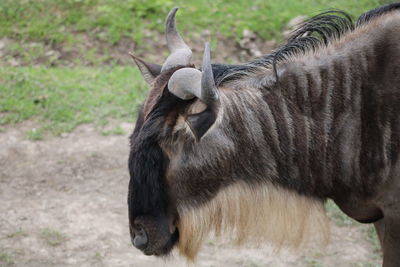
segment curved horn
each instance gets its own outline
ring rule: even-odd
[[[205,48],[203,59],[203,63],[202,72],[194,68],[183,68],[176,71],[171,77],[168,83],[169,91],[181,99],[186,100],[196,97],[200,99],[207,104],[211,104],[219,99],[219,94],[217,88],[216,88],[212,70],[210,55],[210,48],[209,43],[206,43]]]
[[[190,49],[186,44],[182,38],[177,31],[176,26],[176,13],[178,9],[179,8],[173,8],[169,13],[167,16],[165,24],[165,36],[167,43],[168,48],[172,54],[173,53],[179,49]]]
[[[211,61],[211,57],[210,46],[208,42],[205,45],[205,49],[203,57],[202,73],[201,86],[201,98],[204,102],[209,104],[210,103],[218,100],[219,96],[217,88],[216,89],[212,68]]]
[[[175,16],[178,8],[173,8],[169,13],[166,20],[165,25],[165,35],[168,47],[171,53],[171,54],[166,60],[162,68],[162,72],[176,66],[181,65],[189,65],[191,59],[192,53],[191,49],[187,46],[177,31],[176,26],[176,21]]]
[[[201,99],[201,87],[202,73],[198,70],[194,68],[183,68],[174,72],[169,81],[168,82],[168,88],[171,93],[180,98],[184,100],[188,100],[196,97]]]

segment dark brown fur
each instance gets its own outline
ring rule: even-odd
[[[400,5],[397,4],[364,14],[354,31],[351,27],[323,37],[321,44],[310,38],[297,40],[292,51],[286,47],[273,55],[242,66],[214,65],[214,72],[219,88],[221,105],[215,122],[201,139],[196,138],[185,120],[207,108],[198,100],[183,101],[172,96],[167,89],[167,81],[174,70],[158,78],[141,112],[134,132],[131,138],[132,146],[130,162],[131,181],[129,198],[131,226],[139,216],[157,215],[179,228],[168,238],[159,238],[169,243],[163,248],[161,243],[152,253],[168,253],[175,241],[184,243],[183,254],[194,258],[199,242],[192,244],[186,240],[195,232],[202,235],[208,230],[236,225],[249,224],[240,214],[256,214],[243,209],[258,209],[265,217],[268,213],[255,203],[236,208],[219,206],[234,203],[235,193],[230,197],[223,192],[235,192],[242,197],[253,192],[262,196],[267,192],[281,192],[290,199],[297,196],[302,206],[293,209],[303,210],[315,206],[317,211],[327,198],[332,198],[346,214],[359,222],[375,223],[382,245],[385,267],[400,266],[400,115],[400,12],[396,10]],[[149,140],[160,151],[142,163],[136,158],[137,148]],[[153,173],[161,168],[150,165],[152,157],[162,159],[157,161],[162,167],[162,176],[149,182],[155,188],[145,188],[147,177],[159,177]],[[203,219],[209,223],[196,224],[196,210],[204,216],[220,215],[225,221]],[[142,206],[158,196],[163,198],[162,206]],[[157,122],[145,132],[144,125],[153,121]],[[195,224],[202,230],[189,229],[188,222]],[[177,240],[180,231],[184,232],[185,240]],[[144,189],[153,194],[141,194],[138,190]],[[319,23],[323,19],[316,17],[312,23]],[[284,209],[282,214],[290,214],[291,209]],[[348,20],[338,20],[347,27]],[[309,24],[306,29],[314,28],[315,24]],[[332,28],[340,27],[331,21]],[[247,189],[236,189],[237,184]],[[280,193],[270,193],[278,198]],[[257,188],[266,188],[260,193]],[[270,225],[280,230],[279,225]],[[135,189],[141,197],[134,195]]]

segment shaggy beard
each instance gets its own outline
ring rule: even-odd
[[[181,254],[190,261],[194,261],[204,240],[212,233],[219,239],[223,238],[236,245],[249,244],[255,245],[270,244],[278,250],[283,247],[297,248],[312,240],[327,245],[329,238],[329,224],[322,201],[301,195],[269,184],[259,185],[251,185],[241,182],[227,187],[221,191],[210,201],[196,208],[179,207],[180,222],[178,227],[180,235],[178,247]]]

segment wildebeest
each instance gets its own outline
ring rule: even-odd
[[[181,254],[191,259],[195,257],[205,237],[211,232],[219,235],[226,234],[238,243],[254,241],[281,245],[298,246],[315,232],[323,238],[329,233],[324,207],[325,200],[331,199],[350,217],[362,223],[374,223],[382,245],[385,267],[400,265],[400,4],[390,4],[365,13],[354,24],[347,14],[338,10],[332,10],[313,17],[297,29],[287,43],[270,54],[241,65],[211,64],[209,44],[205,48],[201,71],[191,64],[192,52],[177,32],[175,24],[176,7],[169,13],[165,25],[167,44],[171,53],[162,66],[133,57],[145,79],[152,86],[149,95],[140,109],[136,125],[130,140],[129,171],[131,176],[128,197],[130,232],[133,245],[148,255],[167,255],[176,244]]]

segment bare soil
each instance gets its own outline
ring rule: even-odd
[[[22,125],[7,129],[0,134],[0,266],[170,266],[187,266],[186,262],[175,253],[168,259],[160,259],[143,255],[131,246],[128,229],[128,221],[126,200],[129,177],[127,169],[128,147],[128,134],[124,135],[103,136],[91,125],[81,126],[73,132],[62,137],[48,137],[43,141],[32,142],[26,139],[24,132],[35,126],[33,122],[27,122]],[[278,254],[268,247],[252,248],[236,248],[210,240],[205,245],[195,266],[361,266],[379,266],[380,260],[371,244],[367,240],[363,226],[338,226],[332,223],[332,236],[330,244],[324,249],[308,249],[298,252],[282,251]],[[122,123],[121,127],[128,133],[134,128],[132,124]]]
[[[145,36],[142,42],[137,43],[132,39],[128,37],[123,37],[118,43],[113,45],[103,40],[98,39],[87,33],[73,33],[81,41],[72,46],[63,43],[59,44],[51,44],[43,42],[21,41],[8,38],[0,38],[0,66],[10,66],[14,67],[21,66],[67,66],[72,67],[76,65],[92,66],[116,64],[119,65],[133,65],[132,60],[128,53],[132,52],[136,55],[149,61],[161,64],[169,54],[163,34],[155,31],[148,31]],[[276,40],[264,40],[259,37],[250,31],[246,31],[247,34],[240,41],[217,34],[215,39],[216,44],[215,53],[213,53],[213,62],[220,63],[232,63],[245,62],[263,54],[270,53],[277,45]],[[187,37],[186,41],[190,46],[194,54],[193,63],[201,67],[204,44],[209,38],[209,32],[205,31],[200,34],[193,34]],[[19,45],[19,49],[12,48]],[[88,56],[90,50],[92,55]]]

